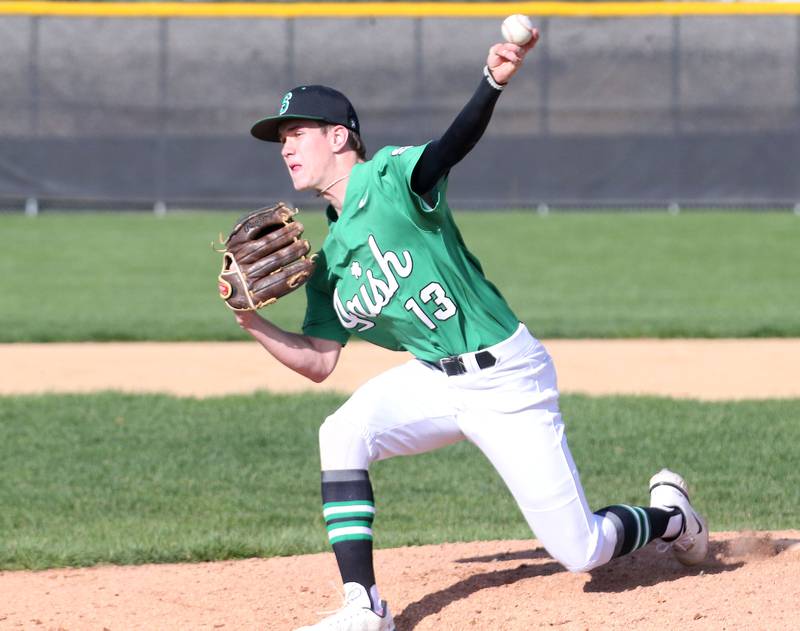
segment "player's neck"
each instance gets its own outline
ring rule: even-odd
[[[317,196],[323,198],[331,204],[338,216],[341,212],[346,192],[350,174],[348,171],[346,174],[340,175],[334,179],[328,184],[317,192]]]
[[[353,167],[356,162],[343,165],[346,168],[338,170],[334,175],[333,173],[326,185],[317,192],[317,196],[324,198],[336,211],[337,215],[341,213],[346,193],[350,175]]]

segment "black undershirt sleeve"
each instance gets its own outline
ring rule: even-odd
[[[421,155],[414,169],[411,179],[411,189],[418,195],[423,196],[432,191],[438,181],[456,164],[464,158],[480,139],[487,127],[500,91],[490,85],[486,78],[482,78],[480,83],[472,97],[440,139],[430,142]]]

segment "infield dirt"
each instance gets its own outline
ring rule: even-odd
[[[520,631],[533,628],[586,629],[800,629],[800,529],[777,532],[713,532],[709,559],[695,568],[685,568],[653,545],[589,573],[570,574],[553,561],[534,540],[473,542],[376,551],[376,567],[383,594],[394,612],[398,631],[451,630]],[[0,629],[104,630],[249,629],[284,630],[319,620],[319,612],[339,606],[337,570],[331,553],[293,557],[197,564],[61,569],[38,572],[0,572]],[[407,358],[355,343],[347,348],[332,381],[319,387],[303,382],[272,362],[254,343],[204,344],[0,345],[0,394],[91,391],[101,389],[168,392],[189,397],[251,391],[266,386],[287,391],[330,389],[349,391],[372,375]],[[646,394],[704,399],[800,397],[800,340],[547,341],[558,368],[562,392]]]
[[[410,356],[358,342],[347,344],[334,373],[323,384],[315,384],[281,366],[254,342],[229,343],[10,344],[0,345],[0,394],[118,390],[136,392],[164,392],[182,396],[204,397],[269,389],[282,392],[331,391],[349,392],[377,373],[408,360]],[[558,340],[544,341],[557,366],[560,390],[565,393],[651,395],[716,400],[800,397],[800,339],[694,340]]]

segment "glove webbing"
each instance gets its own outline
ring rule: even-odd
[[[232,263],[232,268],[238,277],[244,290],[245,291],[248,303],[251,309],[255,311],[257,308],[253,302],[248,283],[234,255],[226,252],[225,256],[229,256]]]

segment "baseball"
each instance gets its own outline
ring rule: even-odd
[[[532,36],[532,30],[533,26],[528,16],[520,14],[515,14],[506,18],[503,22],[501,28],[502,35],[506,41],[520,46],[528,43]]]

